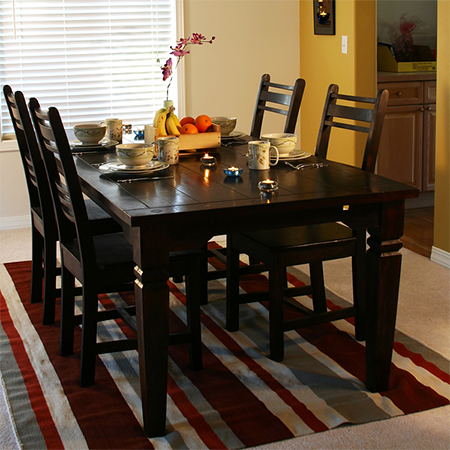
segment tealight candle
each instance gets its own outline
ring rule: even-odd
[[[278,184],[276,181],[268,179],[261,181],[258,184],[258,188],[262,191],[266,192],[270,192],[274,191],[278,189]]]
[[[204,166],[213,166],[215,165],[217,160],[216,159],[215,157],[211,156],[207,153],[200,159],[200,160]]]
[[[243,170],[242,168],[239,168],[232,166],[231,167],[224,169],[224,173],[229,177],[238,177],[242,174]]]

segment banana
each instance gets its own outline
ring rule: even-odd
[[[176,124],[177,120],[175,115],[172,111],[167,117],[166,122],[166,129],[168,134],[170,135],[174,135],[178,136],[180,133],[179,129]],[[181,125],[180,123],[180,127],[181,129]]]
[[[182,126],[177,116],[176,116],[172,111],[171,116],[173,116],[173,119],[178,129],[182,127]]]
[[[160,137],[161,136],[165,136],[167,135],[166,128],[167,112],[163,112],[158,115],[158,119],[157,121],[156,128],[158,128]]]
[[[153,125],[154,127],[158,127],[158,121],[161,114],[165,113],[167,114],[169,109],[164,107],[157,111],[154,118]]]

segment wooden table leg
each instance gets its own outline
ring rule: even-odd
[[[137,264],[135,268],[136,279],[135,286],[136,316],[137,326],[141,393],[144,431],[148,437],[165,436],[167,391],[168,353],[169,317],[169,305],[168,301],[169,291],[167,283],[169,276],[169,251],[164,245],[165,239],[154,239],[155,234],[149,230],[133,229],[133,245],[134,259]]]
[[[404,200],[383,203],[381,227],[369,230],[370,236],[368,240],[369,248],[367,255],[367,323],[366,350],[366,386],[372,392],[388,390],[395,328],[399,288],[401,264],[401,255],[398,251],[403,247],[400,238],[403,233],[404,211]]]

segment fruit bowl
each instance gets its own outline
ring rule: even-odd
[[[217,117],[212,117],[211,119],[212,123],[220,126],[221,135],[228,135],[235,129],[237,121],[237,118],[229,117],[224,117],[221,116]]]

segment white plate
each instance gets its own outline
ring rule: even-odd
[[[71,141],[70,144],[71,148],[75,148],[80,150],[93,149],[99,149],[111,147],[116,146],[119,142],[114,140],[106,141],[107,140],[98,142],[100,143],[94,144],[84,143],[80,141],[76,140],[77,141]]]
[[[242,132],[238,131],[234,131],[227,135],[221,135],[221,139],[232,139],[240,137],[246,135]]]
[[[157,161],[152,161],[147,164],[142,166],[127,166],[124,164],[117,162],[106,163],[100,166],[98,170],[107,171],[111,171],[127,173],[143,173],[157,171],[166,169],[170,166],[168,163]]]
[[[307,158],[311,156],[311,154],[305,151],[297,150],[293,150],[290,154],[281,156],[279,158],[280,161],[291,160],[298,160]],[[271,154],[271,159],[276,159],[272,156]]]

